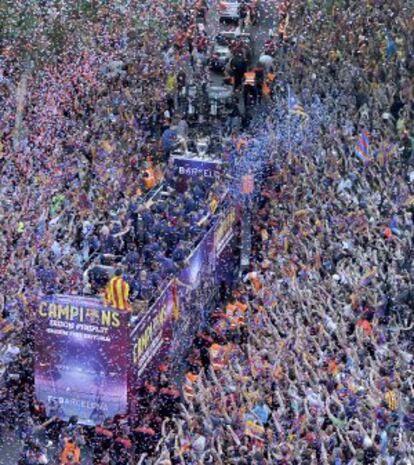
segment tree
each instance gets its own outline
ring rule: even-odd
[[[74,47],[74,51],[84,43],[85,39],[84,35],[93,34],[93,29],[89,26],[100,19],[100,13],[105,4],[100,0],[75,0],[71,1],[57,0],[1,0],[0,5],[0,48],[12,46],[18,59],[25,61],[31,61],[40,66],[42,62],[53,61],[69,43]]]

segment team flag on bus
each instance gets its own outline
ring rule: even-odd
[[[129,284],[123,279],[119,270],[117,270],[114,275],[108,283],[105,289],[104,300],[105,304],[121,310],[130,310],[128,301],[129,293]]]
[[[365,163],[371,161],[370,146],[369,133],[365,130],[361,132],[361,135],[356,144],[355,149],[355,153],[358,158]]]

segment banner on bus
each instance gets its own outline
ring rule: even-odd
[[[215,229],[214,236],[214,249],[216,257],[218,257],[232,238],[234,236],[237,217],[235,208],[231,206],[224,214],[222,219],[218,223]]]
[[[87,425],[99,424],[107,418],[127,412],[127,375],[129,363],[128,314],[102,305],[98,300],[76,296],[56,296],[46,296],[41,300],[36,313],[35,342],[35,387],[37,399],[45,404],[48,415],[67,420],[72,416],[77,416],[80,423]]]
[[[235,243],[237,220],[237,213],[235,207],[231,207],[226,210],[216,227],[214,234],[214,246],[216,265],[215,264],[216,272],[215,276],[216,280],[216,286],[221,289],[224,283],[227,287],[231,287],[238,264],[238,247],[235,247]]]
[[[174,322],[173,329],[173,346],[171,351],[176,357],[188,348],[195,333],[205,319],[209,303],[215,291],[215,256],[213,246],[214,228],[212,228],[194,250],[187,260],[187,265],[178,276],[176,283],[176,294],[174,298],[176,305],[179,309],[179,318]]]
[[[171,327],[174,310],[174,306],[172,290],[172,284],[171,282],[148,311],[138,322],[131,333],[132,355],[131,362],[131,385],[138,389],[145,379],[148,372],[156,370],[161,362],[169,347],[171,339]]]
[[[173,156],[173,165],[175,174],[187,178],[209,179],[220,178],[222,173],[222,162],[219,160],[197,158],[193,158],[182,156]]]

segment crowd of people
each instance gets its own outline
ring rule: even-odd
[[[92,230],[86,246],[93,245],[88,249],[87,254],[100,254],[89,271],[89,281],[84,292],[94,295],[100,295],[109,278],[99,265],[121,266],[130,287],[130,302],[139,301],[148,303],[158,296],[156,291],[181,269],[185,266],[185,260],[211,225],[220,200],[225,196],[225,185],[212,177],[210,182],[197,183],[167,170],[161,199],[157,198],[150,204],[130,204],[118,212],[108,228],[106,224],[96,233]],[[50,292],[57,292],[52,287]]]
[[[0,284],[0,360],[2,411],[1,425],[9,424],[14,415],[22,416],[22,429],[30,428],[26,422],[33,397],[32,360],[30,339],[33,311],[40,293],[58,292],[80,294],[85,291],[84,272],[94,254],[124,254],[126,268],[136,251],[142,251],[142,261],[153,262],[156,253],[160,264],[168,260],[171,269],[182,261],[180,250],[187,240],[195,240],[205,224],[194,225],[192,231],[180,230],[176,223],[187,221],[176,216],[183,211],[189,215],[203,214],[191,201],[192,194],[199,199],[209,194],[191,185],[183,195],[183,204],[165,201],[163,212],[139,206],[146,193],[161,181],[175,134],[170,128],[176,124],[180,135],[180,118],[176,96],[195,71],[191,53],[197,40],[196,17],[203,13],[205,3],[159,1],[155,2],[133,1],[124,6],[93,1],[94,19],[65,18],[67,28],[82,36],[82,45],[69,34],[60,54],[45,62],[22,59],[20,48],[3,36],[0,76],[0,168],[1,172],[0,239],[0,265],[3,277]],[[49,2],[35,2],[25,5],[16,1],[15,8],[26,9],[24,13],[40,23],[32,44],[23,44],[29,51],[46,39],[50,18],[65,14]],[[167,272],[163,266],[159,271],[150,268],[150,276],[133,281],[132,296],[146,301]],[[149,232],[154,233],[157,227],[164,236],[171,230],[180,232],[170,237],[163,250],[149,250]],[[140,238],[125,245],[122,235],[138,232],[134,227],[138,209],[147,219]]]
[[[123,255],[126,266],[142,259],[149,267],[151,276],[137,276],[137,296],[144,299],[142,280],[157,286],[169,266],[174,270],[185,257],[185,244],[203,231],[189,229],[206,215],[195,201],[203,199],[209,205],[212,193],[195,184],[183,193],[171,179],[170,202],[160,211],[139,205],[137,190],[145,190],[139,174],[165,157],[160,135],[169,127],[174,107],[167,90],[169,73],[183,69],[190,52],[185,34],[191,21],[187,2],[147,2],[141,9],[172,27],[166,37],[148,31],[133,61],[120,54],[119,32],[96,31],[106,51],[63,57],[56,67],[43,70],[40,82],[30,75],[27,84],[26,136],[20,140],[17,152],[13,149],[14,93],[6,97],[1,126],[2,199],[1,222],[2,309],[6,328],[14,324],[18,334],[1,357],[9,364],[7,381],[1,392],[2,418],[17,419],[19,435],[26,443],[22,464],[48,463],[44,439],[54,439],[61,447],[61,464],[75,463],[79,449],[93,449],[95,464],[302,464],[410,464],[414,461],[413,310],[414,169],[412,7],[404,2],[343,0],[277,1],[278,21],[271,66],[276,75],[275,103],[262,101],[253,127],[245,133],[249,139],[259,138],[269,158],[254,210],[251,264],[229,298],[211,315],[210,326],[196,336],[181,397],[160,372],[158,385],[146,384],[140,420],[123,418],[86,432],[74,421],[64,426],[55,419],[50,422],[32,397],[31,340],[28,325],[35,290],[77,292],[83,288],[82,269],[92,253]],[[7,58],[3,79],[13,80],[17,65],[12,56]],[[355,150],[362,133],[369,134],[363,161]],[[159,244],[149,241],[149,234],[164,238]],[[119,240],[133,231],[134,241]],[[103,79],[109,71],[123,77]]]
[[[413,12],[402,2],[330,2],[325,9],[320,1],[306,2],[283,2],[280,9],[283,35],[275,62],[285,88],[276,97],[280,107],[270,114],[269,150],[274,162],[267,167],[267,178],[261,190],[255,219],[251,268],[234,290],[233,297],[221,307],[192,360],[186,381],[180,415],[171,417],[171,431],[159,443],[160,455],[147,463],[167,464],[182,463],[254,464],[321,463],[407,464],[413,462],[414,393],[413,388],[413,219],[413,76],[412,43],[407,35]],[[369,159],[361,161],[355,148],[363,130],[370,132]],[[281,105],[289,108],[292,94],[303,104],[301,116],[280,110]],[[314,115],[313,97],[323,104],[324,116]],[[311,120],[315,116],[319,123],[316,127]]]
[[[108,23],[116,20],[116,12],[102,6],[100,21],[95,24],[94,43],[82,52],[69,49],[54,63],[32,72],[20,68],[11,50],[3,63],[3,78],[4,100],[2,120],[2,194],[7,200],[2,206],[3,229],[2,248],[2,273],[8,278],[3,281],[2,295],[6,295],[12,283],[16,290],[42,288],[36,269],[46,267],[49,275],[53,273],[67,292],[76,292],[79,288],[82,268],[87,257],[76,247],[77,235],[84,241],[88,228],[84,224],[98,225],[106,219],[102,216],[112,209],[116,210],[125,198],[132,201],[153,185],[146,172],[155,169],[165,159],[161,135],[172,123],[174,108],[173,94],[177,86],[176,77],[180,71],[186,76],[189,57],[187,42],[191,43],[194,38],[190,33],[181,38],[195,20],[186,3],[156,2],[135,2],[130,8],[137,8],[155,23],[147,27],[130,48],[123,46],[121,39],[124,35],[115,28],[110,29]],[[15,131],[15,111],[18,91],[24,94],[24,117],[17,143]],[[168,37],[158,33],[156,25],[167,20],[169,29]],[[25,86],[18,86],[19,78],[26,73]]]
[[[180,130],[176,95],[194,71],[191,65],[192,42],[197,40],[196,19],[204,5],[202,1],[195,6],[190,2],[142,2],[132,1],[121,11],[118,6],[94,1],[95,15],[93,20],[85,18],[82,31],[83,46],[69,36],[62,52],[45,63],[33,63],[21,57],[19,48],[2,38],[2,50],[0,80],[1,117],[0,121],[1,221],[0,264],[3,277],[0,284],[0,295],[2,372],[10,359],[15,357],[22,343],[22,327],[27,325],[38,295],[43,292],[82,293],[85,285],[83,272],[89,266],[93,251],[106,248],[112,237],[112,227],[127,219],[124,208],[134,208],[151,188],[160,182],[168,155],[174,141],[173,124]],[[25,13],[35,15],[33,20],[41,18],[39,35],[46,38],[47,18],[59,13],[50,2],[34,2]],[[79,17],[66,20],[68,28],[78,29]],[[138,24],[130,19],[136,15],[141,18]],[[16,8],[25,6],[16,2]],[[121,233],[127,225],[122,224]]]

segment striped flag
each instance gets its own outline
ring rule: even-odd
[[[361,132],[361,135],[356,144],[355,149],[355,153],[358,158],[365,163],[371,161],[369,133],[365,130]]]
[[[254,179],[252,175],[250,174],[246,175],[245,174],[242,178],[242,185],[241,192],[244,194],[251,194],[254,190]]]
[[[128,301],[129,291],[129,286],[127,282],[123,280],[122,276],[116,274],[109,282],[106,287],[105,290],[104,300],[105,304],[121,310],[128,310],[130,309]]]
[[[244,433],[245,435],[257,440],[261,441],[264,439],[265,433],[265,429],[263,426],[256,422],[249,419],[245,421],[245,428]]]
[[[290,110],[292,114],[302,117],[307,118],[308,116],[303,107],[303,106],[298,103],[295,103]]]
[[[308,118],[308,114],[305,112],[304,108],[299,102],[296,97],[291,91],[290,86],[288,88],[288,107],[289,113],[298,116],[305,118]]]
[[[384,167],[393,156],[395,156],[398,149],[398,145],[393,143],[389,143],[384,141],[385,142],[382,142],[379,148],[375,153],[374,156],[376,160],[379,164],[380,166]]]
[[[298,103],[294,104],[291,111],[294,115],[299,116],[300,116],[303,118],[307,118],[308,116],[308,115],[303,107],[303,106]]]
[[[6,320],[2,320],[0,323],[0,341],[1,341],[7,337],[14,329],[14,326]]]
[[[397,398],[395,392],[392,390],[390,390],[385,393],[385,400],[389,409],[393,411],[397,410],[398,405],[397,400]]]

